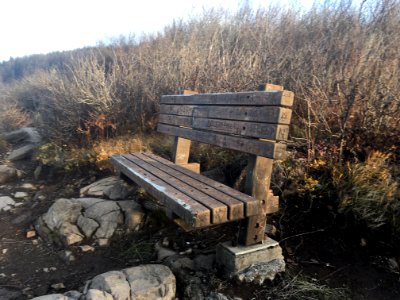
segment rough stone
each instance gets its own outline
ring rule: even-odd
[[[96,230],[100,225],[94,220],[83,216],[84,215],[80,215],[77,220],[77,224],[78,226],[87,238],[90,238]]]
[[[107,200],[99,198],[75,198],[74,201],[80,203],[84,209],[87,209],[93,205],[100,202],[104,202],[107,201]]]
[[[11,197],[7,196],[1,196],[0,199],[0,210],[5,210],[6,207],[14,206],[16,204],[14,200]]]
[[[133,187],[128,184],[120,178],[115,176],[111,176],[100,180],[93,183],[85,187],[80,190],[80,197],[86,196],[105,197],[109,199],[114,200],[125,199],[133,191]]]
[[[0,165],[0,184],[3,184],[9,182],[13,180],[17,177],[17,171],[15,168],[5,165]]]
[[[104,221],[104,216],[108,215],[112,212],[120,212],[120,208],[116,202],[110,201],[102,201],[100,202],[94,203],[94,204],[86,208],[85,213],[84,211],[84,216],[95,220],[100,223],[103,219]]]
[[[96,231],[93,237],[100,238],[104,239],[103,238],[107,239],[112,237],[118,225],[122,224],[123,220],[123,217],[120,211],[111,211],[111,212],[105,215],[103,215],[100,221],[100,226]]]
[[[68,298],[71,300],[79,300],[82,295],[83,294],[78,291],[72,290],[73,291],[69,291],[65,293],[64,292],[64,296],[70,297]]]
[[[174,275],[167,266],[154,264],[155,265],[145,265],[124,269],[123,271],[128,281],[131,288],[131,295],[132,299],[142,300],[159,299],[167,300],[168,299],[174,299],[176,290],[176,280]]]
[[[29,183],[24,183],[19,187],[22,189],[31,190],[35,190],[36,188],[33,184]]]
[[[46,295],[38,297],[33,298],[32,300],[71,300],[68,297],[61,294],[53,294],[49,295]]]
[[[14,198],[19,199],[23,199],[28,197],[29,195],[28,193],[20,191],[19,191],[14,194]]]
[[[80,189],[80,196],[82,197],[87,196],[91,196],[100,197],[104,196],[104,190],[111,187],[117,182],[118,182],[119,178],[115,176],[111,176],[111,177],[104,178],[93,183],[87,186]]]
[[[106,292],[94,289],[90,289],[86,294],[84,299],[87,300],[115,300],[112,295]]]
[[[136,202],[137,201],[131,200],[128,200],[124,201],[118,201],[118,205],[119,205],[124,215],[125,222],[125,226],[126,226],[128,230],[132,230],[133,231],[139,229],[141,224],[143,224],[146,215],[143,210],[141,205]]]
[[[86,253],[87,252],[94,252],[95,250],[95,248],[89,245],[81,245],[83,246],[79,246],[79,248],[82,252]]]
[[[104,194],[108,199],[115,200],[125,199],[133,192],[134,188],[127,183],[121,179],[119,179],[114,185],[104,190]]]
[[[27,158],[31,157],[37,147],[37,145],[35,144],[28,144],[14,150],[9,154],[8,159],[11,161],[21,160]]]
[[[270,281],[274,280],[274,279],[277,274],[285,271],[285,263],[283,259],[274,259],[274,260],[264,263],[255,264],[249,267],[235,275],[236,279],[241,282],[253,283],[261,285],[263,284],[265,280],[270,280]]]
[[[59,232],[63,239],[64,244],[68,246],[71,245],[81,242],[84,239],[84,235],[82,235],[77,226],[67,222],[65,222],[58,228]]]
[[[109,271],[111,272],[104,273],[93,278],[90,284],[90,288],[99,290],[104,291],[112,295],[114,299],[125,300],[130,300],[130,295],[131,289],[129,284],[127,281],[124,273],[120,271]]]
[[[97,239],[97,242],[98,246],[102,247],[106,247],[110,244],[110,240],[105,238],[99,238],[101,239]]]
[[[43,220],[52,231],[59,229],[61,225],[65,223],[69,223],[73,224],[76,223],[78,217],[81,213],[82,206],[81,204],[69,199],[62,198],[57,200],[50,208],[47,213],[43,215]]]
[[[8,142],[14,144],[26,143],[39,144],[42,142],[42,138],[36,129],[32,127],[25,127],[2,135],[3,138]]]

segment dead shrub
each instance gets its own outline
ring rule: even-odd
[[[340,168],[336,168],[333,173],[333,180],[339,193],[340,203],[340,211],[343,213],[351,213],[360,221],[366,224],[370,229],[375,230],[384,226],[393,229],[394,232],[400,232],[400,185],[399,178],[393,175],[394,170],[391,165],[391,160],[389,155],[375,151],[370,154],[365,162],[357,163],[348,163],[344,166]]]

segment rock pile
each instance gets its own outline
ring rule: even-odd
[[[36,229],[45,240],[58,244],[63,244],[67,246],[79,243],[86,239],[93,238],[99,245],[103,246],[108,244],[109,240],[113,235],[118,227],[124,226],[128,230],[135,230],[139,227],[143,220],[145,215],[140,205],[133,200],[119,201],[114,201],[98,198],[86,198],[68,199],[63,198],[55,200],[55,202],[45,214],[39,218],[36,224]]]

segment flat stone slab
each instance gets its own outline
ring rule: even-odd
[[[217,246],[216,261],[219,266],[227,277],[233,277],[242,271],[254,265],[267,263],[275,260],[284,261],[283,259],[282,250],[277,241],[267,238],[263,243],[250,246],[232,246],[230,241]],[[281,271],[283,268],[275,268]]]

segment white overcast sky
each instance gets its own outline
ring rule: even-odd
[[[0,61],[7,60],[11,57],[16,57],[39,53],[45,53],[56,51],[69,50],[86,46],[93,46],[100,42],[123,35],[127,36],[131,33],[137,35],[159,31],[166,25],[170,24],[174,20],[201,13],[203,9],[214,7],[221,7],[232,10],[237,9],[242,4],[243,0],[94,0],[0,0]],[[310,7],[313,0],[279,0],[278,3],[298,5],[298,4]],[[272,2],[267,0],[249,0],[250,4],[256,8],[268,6]]]

